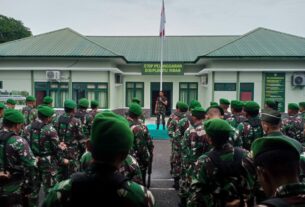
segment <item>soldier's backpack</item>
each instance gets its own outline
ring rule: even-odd
[[[13,132],[1,131],[0,134],[0,145],[2,145],[2,151],[0,153],[0,162],[1,160],[0,167],[0,171],[5,171],[3,172],[7,171],[7,167],[8,167],[6,151],[7,145],[6,147],[8,139],[14,135],[16,134]]]
[[[126,201],[122,200],[122,197],[119,197],[118,192],[119,189],[126,189],[126,182],[128,179],[124,176],[118,173],[105,175],[101,174],[102,175],[94,174],[88,174],[83,172],[79,172],[72,175],[71,180],[72,185],[71,192],[71,200],[68,206],[97,206],[100,204],[101,206],[105,205],[110,206],[131,206],[131,204],[126,205]]]
[[[29,144],[35,156],[39,156],[40,154],[41,138],[40,140],[41,130],[45,124],[41,122],[37,121],[36,121],[31,124],[31,128]],[[34,147],[33,142],[35,142],[35,140],[38,140],[38,144],[37,147],[39,148]]]
[[[239,199],[241,207],[245,206],[244,200],[243,189],[241,183],[242,176],[247,175],[242,166],[242,160],[244,156],[244,150],[235,146],[234,151],[233,160],[229,161],[225,161],[221,160],[220,156],[221,156],[220,152],[214,150],[209,152],[207,155],[211,160],[215,167],[218,169],[214,179],[221,185],[216,188],[213,193],[214,197],[217,202],[216,206],[226,206],[226,202],[231,201],[234,199]],[[236,195],[232,195],[235,193]]]

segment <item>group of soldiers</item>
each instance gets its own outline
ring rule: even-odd
[[[119,115],[111,111],[98,112],[98,101],[91,101],[91,110],[88,110],[90,102],[85,98],[80,99],[78,103],[73,100],[64,100],[64,113],[56,113],[52,105],[53,99],[48,96],[43,98],[43,104],[36,106],[36,98],[29,95],[26,99],[26,105],[21,111],[14,109],[16,104],[15,100],[9,99],[4,103],[0,103],[0,206],[78,206],[93,206],[99,203],[111,203],[115,206],[154,206],[154,198],[150,191],[146,189],[146,174],[150,171],[154,146],[147,129],[140,117],[143,113],[138,99],[134,98],[125,117]]]
[[[209,207],[238,206],[305,206],[305,186],[302,182],[305,171],[304,153],[305,139],[305,102],[288,104],[288,115],[278,112],[278,101],[267,101],[261,111],[259,104],[253,101],[245,102],[220,98],[219,103],[211,102],[210,107],[205,110],[197,100],[193,100],[189,105],[179,101],[176,105],[176,110],[169,118],[167,125],[172,147],[170,160],[171,166],[171,174],[174,180],[174,187],[178,192],[181,207],[188,206],[205,206]]]

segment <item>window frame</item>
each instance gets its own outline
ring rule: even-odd
[[[214,85],[214,91],[228,91],[226,92],[232,91],[236,91],[237,89],[237,84],[234,82],[215,82]],[[234,84],[234,89],[230,90],[231,87],[228,87],[228,85],[232,85],[233,86]],[[222,84],[221,88],[220,85],[220,84]]]
[[[141,107],[144,107],[145,94],[144,91],[145,86],[144,82],[134,82],[130,81],[125,83],[125,104],[127,105],[125,105],[127,108],[130,103],[128,103],[128,95],[127,93],[128,89],[131,89],[132,90],[132,94],[133,96],[131,97],[136,97],[136,90],[141,88],[137,88],[136,85],[138,84],[142,84],[141,93],[141,94],[143,98],[144,99],[139,101],[141,101],[140,103]],[[127,88],[128,84],[133,84],[133,87],[132,88]]]
[[[254,98],[254,86],[255,86],[254,82],[240,82],[240,90],[239,88],[240,91],[239,96],[239,100],[241,100],[242,91],[243,92],[251,92],[252,94],[251,99],[253,102]],[[250,85],[251,83],[251,90],[243,90],[242,88],[242,84],[249,84]]]
[[[195,91],[196,93],[196,98],[195,98],[197,101],[198,97],[198,82],[179,82],[179,100],[182,100],[181,96],[182,92],[182,91],[186,91],[187,97],[186,103],[188,104],[193,100],[190,100],[190,93],[191,91]],[[196,88],[191,88],[190,86],[191,84],[195,84],[196,86]],[[184,84],[187,84],[187,87],[185,88],[180,87]]]

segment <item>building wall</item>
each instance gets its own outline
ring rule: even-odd
[[[29,71],[9,71],[1,70],[0,73],[0,81],[4,82],[3,83],[3,88],[4,92],[6,89],[8,92],[15,91],[26,91],[30,93],[31,93],[32,82],[31,79],[31,72]]]
[[[287,112],[288,104],[291,103],[295,103],[304,102],[305,100],[305,87],[298,87],[292,86],[291,81],[291,77],[293,74],[294,73],[288,72],[287,74],[286,72],[285,85],[285,109]]]

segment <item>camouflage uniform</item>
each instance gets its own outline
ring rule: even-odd
[[[165,119],[166,109],[166,105],[165,105],[160,101],[162,100],[163,102],[167,101],[167,99],[164,95],[163,97],[158,97],[157,101],[156,102],[157,122],[157,127],[159,126],[160,122],[160,116],[162,116],[162,123],[165,128]]]
[[[245,117],[241,114],[232,114],[232,116],[227,119],[226,119],[231,126],[235,128],[237,128],[237,126],[241,123],[245,122],[246,121],[246,117]]]
[[[76,118],[80,119],[82,124],[82,128],[83,134],[84,136],[82,140],[80,140],[80,154],[82,154],[84,153],[86,148],[85,143],[88,138],[89,140],[91,128],[93,123],[93,118],[86,109],[78,109],[78,110],[75,115],[75,119]]]
[[[182,152],[182,143],[183,137],[185,132],[189,126],[189,122],[187,117],[183,117],[185,118],[181,118],[178,123],[177,126],[175,133],[173,135],[173,140],[175,140],[175,152],[176,152],[175,156],[172,161],[173,161],[173,165],[172,174],[173,177],[180,177],[181,173],[181,168],[182,156],[181,158]]]
[[[111,198],[108,198],[112,196],[105,197],[105,194],[100,192],[103,191],[109,194],[111,193],[116,195],[116,199],[114,202],[123,203],[113,206],[132,206],[136,207],[145,206],[149,207],[154,206],[154,198],[150,191],[135,182],[123,180],[119,185],[113,186],[111,181],[115,175],[113,167],[107,166],[102,166],[96,167],[94,166],[89,170],[85,172],[86,178],[96,179],[97,181],[88,180],[94,183],[88,186],[94,185],[94,187],[88,187],[87,183],[84,182],[85,187],[84,188],[89,191],[86,197],[91,196],[92,199],[85,200],[81,200],[81,197],[75,196],[75,199],[80,200],[79,206],[85,205],[90,206],[94,206],[98,204],[96,202],[100,201],[101,204],[107,202],[106,205],[113,205],[113,203],[107,203],[110,201],[104,201]],[[43,206],[48,207],[52,207],[69,206],[73,205],[69,202],[73,201],[72,184],[73,183],[72,179],[68,179],[57,184],[50,190],[44,202]],[[99,196],[92,197],[93,195],[97,195],[97,192],[99,192]],[[106,183],[105,185],[99,183],[99,182]],[[100,170],[96,170],[97,167]]]
[[[22,109],[22,113],[24,116],[25,121],[24,125],[26,126],[33,122],[37,117],[38,116],[38,112],[37,109],[34,108],[29,106],[27,106]]]
[[[171,147],[172,145],[171,152],[170,162],[171,166],[171,171],[172,175],[174,174],[173,172],[177,170],[173,168],[178,168],[177,164],[179,164],[175,161],[180,160],[181,160],[180,150],[181,146],[181,140],[177,137],[175,133],[176,133],[178,126],[179,120],[186,117],[186,113],[180,112],[175,112],[170,122],[168,122],[168,133],[171,138]],[[179,176],[174,176],[177,177]]]
[[[304,123],[305,123],[301,118],[296,115],[294,116],[290,116],[282,120],[282,124],[281,131],[286,135],[297,140],[304,145],[305,144],[304,127]]]
[[[143,178],[143,182],[145,186],[145,180],[146,172],[151,160],[154,146],[151,138],[148,131],[147,127],[138,120],[134,120],[129,117],[128,116],[128,121],[130,125],[132,131],[134,135],[134,143],[133,147],[131,151],[131,155],[135,157],[139,164]]]
[[[126,159],[123,161],[122,165],[118,171],[119,172],[132,181],[141,185],[143,185],[142,176],[141,170],[139,165],[137,161],[133,156],[129,155],[128,155]]]
[[[37,159],[37,163],[40,177],[39,184],[41,181],[44,187],[46,193],[47,189],[55,184],[54,176],[55,177],[59,162],[62,166],[63,162],[62,151],[59,147],[59,140],[57,132],[54,127],[50,124],[45,124],[39,119],[38,119],[29,125],[25,128],[23,137],[25,137],[30,145],[34,155]]]
[[[205,206],[209,207],[212,206],[218,207],[226,206],[225,203],[236,199],[240,199],[241,191],[246,199],[249,194],[249,189],[246,180],[246,176],[240,176],[238,177],[222,175],[220,174],[218,166],[215,165],[208,153],[199,157],[199,158],[195,164],[195,172],[192,178],[192,184],[190,189],[191,195],[188,200],[188,206]],[[234,160],[234,155],[236,152],[231,144],[227,143],[220,149],[214,149],[210,152],[217,152],[219,158],[226,163]],[[247,155],[247,151],[240,149],[239,150],[243,158]],[[239,164],[242,166],[242,163]]]
[[[69,160],[69,165],[67,166],[60,166],[58,170],[57,179],[59,181],[63,180],[67,178],[73,173],[79,170],[79,166],[80,150],[81,146],[79,141],[83,139],[84,138],[82,128],[82,124],[80,120],[76,118],[71,114],[64,113],[64,114],[58,117],[57,118],[55,122],[54,126],[57,131],[59,138],[60,142],[64,142],[66,144],[67,148],[64,152],[64,157]]]
[[[229,111],[225,111],[224,114],[224,120],[226,120],[232,117],[232,113],[228,112]]]
[[[0,117],[0,130],[2,130],[3,126],[3,117]]]
[[[305,184],[303,183],[297,183],[293,184],[283,185],[277,188],[275,193],[273,197],[270,199],[275,198],[279,198],[287,203],[287,206],[296,206],[294,207],[300,206],[304,206],[305,200]],[[270,206],[272,205],[264,204],[264,202],[261,204],[257,206]]]
[[[240,140],[242,141],[243,147],[244,149],[249,150],[253,141],[257,138],[263,137],[263,130],[261,124],[260,118],[257,115],[256,117],[252,117],[245,121],[246,122],[240,123],[237,127],[239,134]]]
[[[36,161],[34,156],[27,141],[18,135],[14,132],[5,128],[0,131],[0,137],[4,137],[6,133],[11,133],[11,136],[5,140],[0,142],[0,171],[9,173],[11,177],[9,179],[1,180],[0,189],[0,199],[8,199],[10,204],[9,206],[13,206],[13,204],[17,204],[26,205],[23,200],[23,196],[27,196],[29,203],[29,199],[33,197],[30,195],[32,191],[34,186],[33,181],[36,179],[37,175]]]
[[[305,110],[303,113],[302,111],[299,115],[299,117],[303,119],[305,122]]]
[[[97,113],[99,113],[98,110],[99,109],[92,109],[89,113],[90,117],[91,115],[92,121],[93,121]]]
[[[182,168],[180,184],[180,194],[181,198],[187,198],[189,195],[190,186],[192,182],[192,176],[194,173],[194,165],[196,161],[201,155],[210,150],[211,147],[208,141],[206,133],[202,122],[198,123],[193,124],[195,125],[190,125],[188,129],[185,131],[184,136],[182,142],[182,165],[181,163]]]

